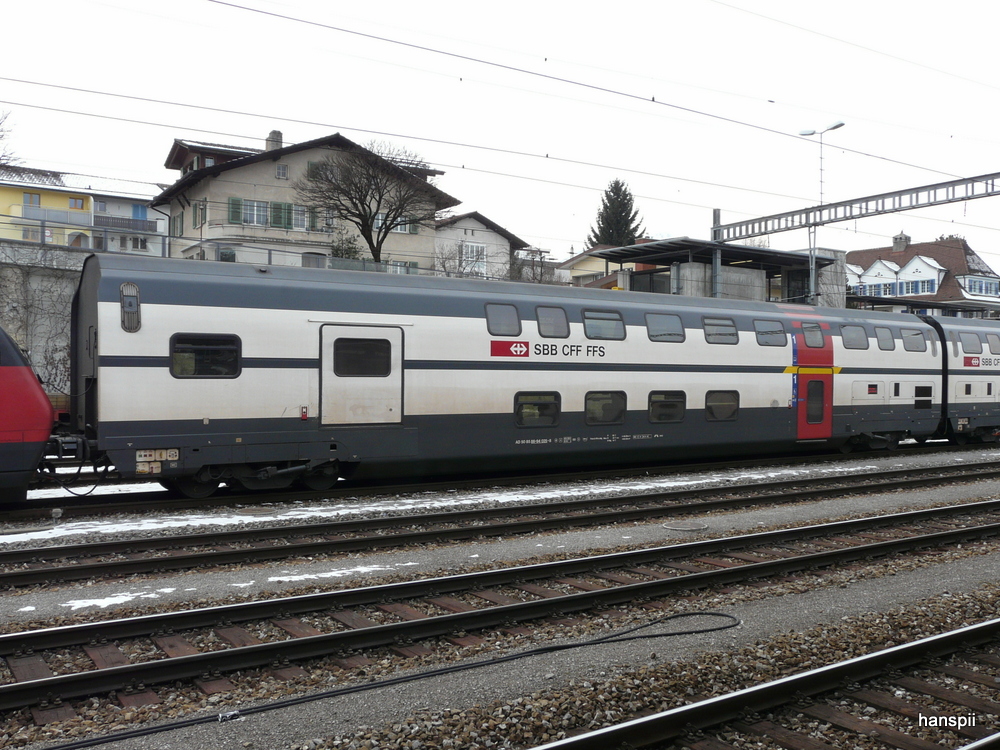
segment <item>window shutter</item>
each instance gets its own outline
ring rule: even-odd
[[[270,222],[272,227],[281,228],[291,228],[291,204],[276,202],[270,203]]]
[[[316,231],[318,228],[318,211],[314,208],[308,208],[308,229],[311,231]]]
[[[419,225],[416,223],[411,221],[408,225],[410,234],[419,234]]]
[[[230,197],[228,200],[228,219],[229,223],[242,224],[242,199],[237,197]]]

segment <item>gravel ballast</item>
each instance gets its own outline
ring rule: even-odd
[[[576,729],[593,720],[598,709],[588,696],[610,694],[629,678],[672,695],[678,688],[660,672],[665,662],[678,661],[667,672],[705,671],[690,661],[701,653],[725,667],[727,653],[740,648],[763,649],[760,664],[789,665],[778,644],[823,625],[823,643],[884,644],[893,637],[910,640],[915,628],[892,631],[908,618],[930,632],[959,626],[961,618],[987,619],[990,606],[996,611],[996,590],[979,590],[1000,578],[1000,552],[971,548],[933,563],[892,572],[882,560],[811,590],[807,582],[757,589],[742,587],[677,603],[678,611],[713,609],[742,618],[742,627],[719,633],[578,649],[316,702],[226,722],[105,744],[108,748],[149,749],[360,747],[525,747],[544,739],[525,717],[569,697],[579,704],[568,721]],[[42,591],[6,592],[0,597],[0,619],[13,625],[59,618],[68,623],[80,615],[123,616],[157,607],[299,591],[305,586],[361,586],[395,578],[424,576],[477,566],[511,564],[546,555],[583,555],[620,546],[666,544],[693,539],[693,533],[668,529],[660,522],[340,558],[332,561],[299,562],[106,583]],[[696,518],[708,526],[698,536],[722,536],[792,523],[798,525],[851,514],[862,515],[964,500],[972,501],[1000,495],[999,483],[986,483],[757,509]],[[588,633],[538,628],[532,637],[489,639],[486,649],[446,655],[446,661],[482,659],[502,651],[524,650],[556,638],[580,641],[627,627],[657,615],[640,613],[587,626]],[[188,705],[201,706],[201,715],[225,713],[255,702],[264,703],[300,689],[292,685],[268,686],[259,674],[237,678],[239,696],[188,696]],[[118,727],[134,726],[142,719],[169,720],[189,716],[179,697],[158,709],[118,710]],[[94,712],[60,728],[62,741],[93,731],[116,710],[107,700],[94,702]],[[399,671],[427,671],[437,664],[432,658],[419,663],[386,656],[363,679],[382,679]],[[307,690],[318,691],[340,686],[347,677],[318,669],[306,681]],[[641,703],[637,686],[620,705],[601,710],[622,717]],[[0,737],[0,746],[23,747],[22,739],[46,735],[45,728],[34,728],[27,735]],[[931,597],[922,609],[880,620],[878,614]],[[461,724],[482,734],[458,744],[444,745]],[[732,663],[720,685],[751,678]],[[845,617],[862,617],[852,635]],[[511,721],[504,717],[508,703],[515,712]],[[812,646],[817,661],[825,654]],[[641,710],[660,710],[644,703]]]

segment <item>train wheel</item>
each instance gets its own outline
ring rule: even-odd
[[[203,499],[209,497],[218,489],[220,482],[216,480],[201,481],[192,477],[180,477],[175,479],[163,480],[159,483],[174,494],[194,499]]]
[[[312,474],[300,478],[299,483],[304,487],[310,490],[317,491],[323,491],[328,490],[335,486],[339,478],[337,474],[334,473],[329,475],[321,474]]]
[[[969,441],[969,436],[964,433],[954,433],[949,436],[949,442],[954,445],[958,446],[962,446],[966,445]]]

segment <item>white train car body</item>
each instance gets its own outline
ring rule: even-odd
[[[760,453],[806,446],[890,445],[904,436],[927,438],[948,428],[944,332],[916,316],[535,285],[103,255],[88,257],[74,304],[73,425],[126,476],[154,477],[189,494],[209,493],[222,481],[237,481],[248,487],[278,487],[297,480],[323,488],[339,476],[447,474],[466,471],[562,468],[660,461],[694,456]]]

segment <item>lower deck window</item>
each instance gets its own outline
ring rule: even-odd
[[[195,334],[177,333],[170,338],[170,372],[174,378],[237,378],[241,371],[241,341],[238,336],[225,334]]]
[[[711,421],[735,421],[738,415],[739,403],[739,393],[735,391],[708,391],[706,395],[706,420]]]
[[[539,427],[554,426],[558,424],[560,412],[560,394],[556,392],[544,392],[540,393],[516,393],[514,406],[515,418],[515,424],[520,427]]]
[[[622,392],[590,392],[586,394],[585,407],[585,422],[589,425],[622,424],[624,420],[626,408],[626,394]]]
[[[686,394],[682,391],[662,391],[649,393],[649,422],[662,423],[681,422],[684,417],[686,406]]]

